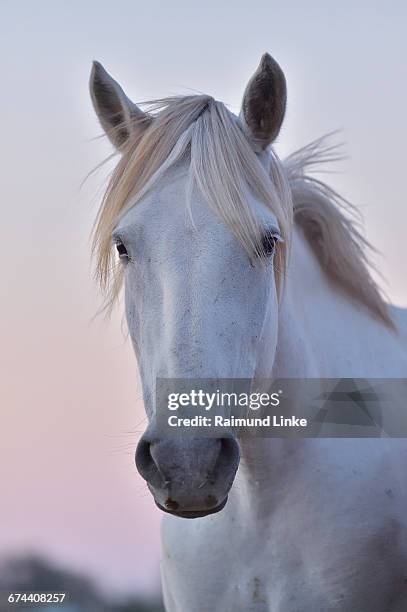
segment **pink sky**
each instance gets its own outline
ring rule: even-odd
[[[30,304],[30,316],[36,321],[23,321],[16,343],[16,326],[9,323],[3,333],[8,349],[2,369],[5,379],[5,402],[2,406],[2,440],[0,454],[0,479],[2,487],[0,550],[14,549],[43,551],[55,559],[92,573],[102,584],[118,589],[156,589],[159,581],[158,556],[158,512],[135,469],[133,457],[139,431],[144,427],[144,417],[139,396],[134,359],[129,344],[125,345],[116,321],[108,328],[100,321],[89,323],[81,302],[74,283],[69,286],[55,285],[61,304],[45,317],[35,307],[43,308],[48,296],[39,304]]]

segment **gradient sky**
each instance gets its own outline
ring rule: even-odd
[[[362,208],[369,240],[384,253],[375,260],[386,281],[381,281],[392,301],[407,306],[405,232],[407,217],[405,167],[407,88],[407,5],[402,1],[318,1],[194,2],[179,0],[168,2],[49,0],[0,1],[1,118],[1,179],[2,231],[1,335],[0,552],[39,550],[64,563],[87,571],[106,587],[119,590],[155,590],[158,586],[159,514],[134,467],[133,455],[138,435],[144,427],[135,360],[121,332],[119,313],[108,323],[92,319],[100,301],[91,279],[88,237],[108,172],[106,166],[79,188],[86,174],[112,151],[107,141],[96,138],[101,132],[90,104],[87,84],[92,58],[101,61],[136,101],[196,89],[213,95],[238,111],[243,88],[265,50],[275,56],[287,75],[289,103],[286,120],[277,145],[278,153],[285,154],[330,130],[341,128],[349,157],[331,177],[333,185]]]

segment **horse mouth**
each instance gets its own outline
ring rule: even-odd
[[[192,519],[205,517],[209,515],[214,514],[222,510],[225,506],[229,497],[228,496],[218,505],[216,507],[204,510],[183,510],[172,510],[165,507],[160,504],[154,499],[156,505],[160,510],[164,512],[180,518]]]

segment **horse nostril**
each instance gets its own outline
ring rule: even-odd
[[[214,478],[215,476],[224,470],[228,472],[232,466],[232,476],[234,476],[238,466],[240,455],[239,443],[232,437],[224,437],[220,439],[221,445],[217,461],[214,468],[213,473]]]
[[[169,485],[169,481],[165,476],[160,468],[160,465],[153,453],[153,448],[156,443],[149,440],[147,436],[142,436],[137,446],[135,457],[136,466],[141,476],[146,480],[148,484],[154,487],[166,487]]]
[[[236,461],[239,457],[240,454],[238,442],[234,438],[230,437],[221,438],[221,452],[225,458],[231,461]]]
[[[135,457],[136,466],[138,470],[143,477],[149,472],[154,465],[154,461],[152,457],[150,448],[152,443],[143,437],[142,437],[139,442],[137,446]]]

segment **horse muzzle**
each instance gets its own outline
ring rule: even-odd
[[[136,465],[139,472],[146,481],[157,506],[163,511],[182,518],[199,518],[218,512],[223,509],[227,501],[227,495],[232,485],[238,467],[240,455],[239,446],[234,437],[185,439],[155,439],[147,433],[140,439],[136,452]]]

